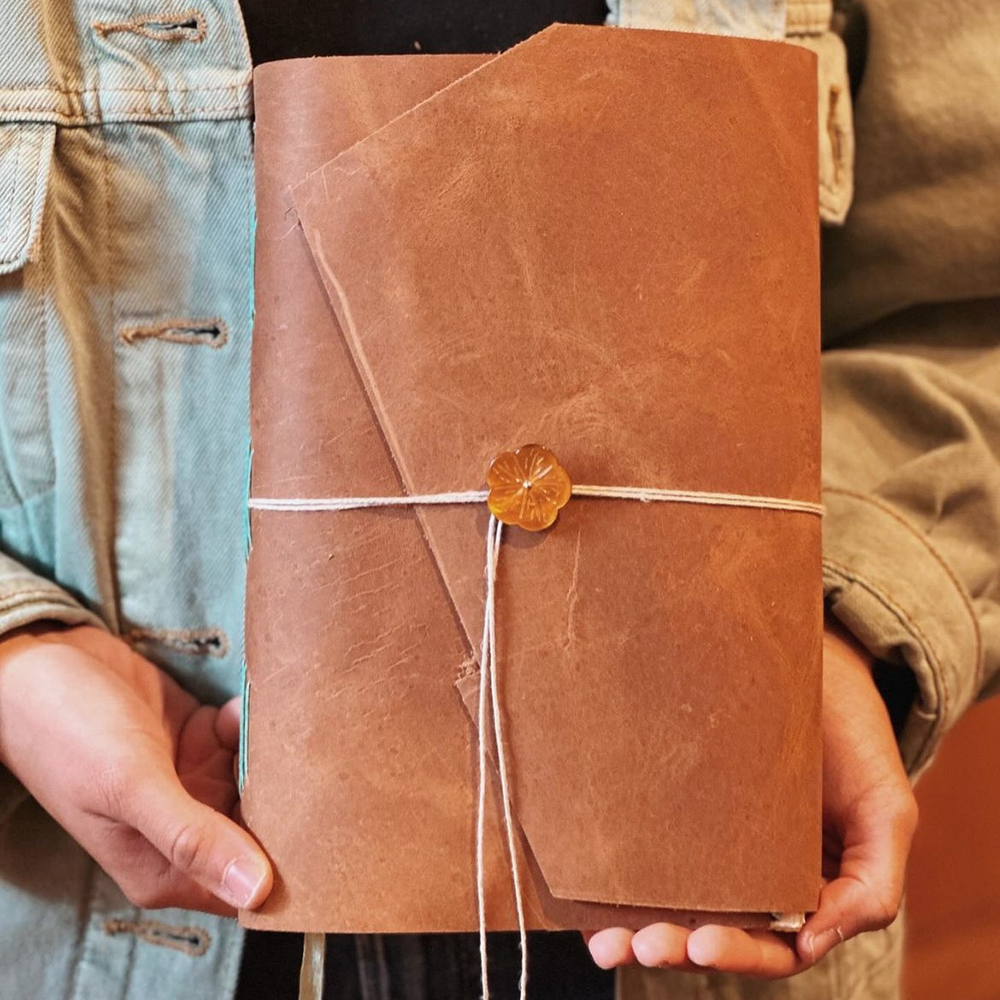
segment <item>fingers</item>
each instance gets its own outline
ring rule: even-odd
[[[813,962],[818,961],[837,944],[863,932],[887,927],[897,916],[902,897],[906,863],[916,823],[916,807],[904,797],[892,814],[857,835],[864,838],[848,844],[842,857],[840,875],[823,888],[817,912],[811,917],[799,935],[799,950]]]
[[[631,944],[633,937],[633,931],[620,927],[601,930],[591,934],[588,941],[588,947],[595,963],[602,969],[609,969],[635,961]]]
[[[843,850],[838,877],[823,887],[817,912],[808,921],[798,938],[800,952],[814,962],[820,960],[835,945],[862,932],[886,927],[895,919],[902,899],[906,864],[917,822],[917,806],[908,785],[902,782],[887,788],[877,788],[856,806],[845,825]]]
[[[687,954],[692,963],[702,969],[746,975],[764,979],[772,979],[790,976],[804,970],[809,964],[799,957],[789,938],[776,933],[765,931],[746,931],[731,927],[709,925],[693,930],[687,943]]]
[[[798,942],[801,953],[812,963],[819,961],[836,945],[864,931],[884,928],[894,920],[900,903],[901,893],[886,889],[876,889],[871,885],[851,877],[840,877],[826,885],[821,894],[819,909],[809,920],[799,935]]]
[[[899,753],[886,707],[871,675],[871,656],[841,628],[828,622],[824,635],[823,682],[824,821],[833,860],[837,861],[835,876],[822,890],[819,906],[797,937],[798,952],[809,962],[819,961],[834,946],[864,931],[885,928],[896,916],[902,895],[905,869],[917,820],[917,807]]]
[[[93,839],[89,847],[95,859],[111,876],[134,905],[146,909],[177,907],[231,917],[236,916],[236,908],[220,899],[176,870],[159,851],[134,829],[105,820],[105,827],[99,836]]]
[[[180,906],[230,914],[237,908],[259,907],[271,889],[272,873],[267,857],[249,835],[228,818],[237,795],[232,775],[233,751],[238,741],[238,709],[228,705],[221,711],[204,706],[126,644],[100,630],[82,627],[64,630],[57,640],[21,634],[0,652],[0,677],[6,720],[16,720],[2,727],[4,760],[35,797],[119,885],[133,903],[144,908]]]
[[[215,734],[221,746],[233,753],[237,752],[239,744],[242,700],[238,695],[225,703],[219,708],[215,721]]]
[[[638,962],[646,967],[657,968],[671,968],[682,971],[696,971],[699,967],[690,960],[688,946],[691,933],[689,929],[666,923],[656,923],[637,931],[632,941],[632,950]]]
[[[225,816],[190,797],[176,779],[163,775],[151,775],[137,792],[126,820],[154,846],[178,873],[232,907],[254,909],[262,903],[270,891],[272,880],[271,868],[266,856],[250,835]]]
[[[624,928],[612,928],[585,935],[592,956],[597,966],[607,969],[636,962],[649,968],[667,968],[685,972],[723,971],[768,979],[790,976],[808,967],[808,962],[799,957],[789,937],[765,931],[745,931],[737,928],[709,925],[693,930],[665,923],[657,923],[634,932]]]

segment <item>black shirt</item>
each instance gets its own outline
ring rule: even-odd
[[[600,24],[607,14],[606,0],[241,0],[254,65],[285,58],[334,55],[498,52],[515,44],[554,22]]]

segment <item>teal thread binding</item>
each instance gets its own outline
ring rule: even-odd
[[[248,561],[252,547],[251,520],[249,501],[250,493],[250,484],[251,470],[253,458],[253,449],[251,444],[248,444],[245,477],[245,487],[244,528],[245,556]]]
[[[241,797],[244,791],[248,767],[249,718],[249,704],[250,686],[247,673],[245,630],[245,610],[244,613],[244,630],[243,653],[241,660],[241,681],[242,697],[238,765],[238,789]],[[249,503],[251,474],[253,455],[252,443],[248,442],[245,476],[245,501],[244,516],[245,554],[248,561],[252,547],[251,523]]]
[[[247,778],[248,736],[248,725],[250,685],[247,679],[246,659],[244,655],[242,660],[241,669],[242,699],[238,767],[238,791],[242,798]]]
[[[244,601],[244,622],[240,680],[242,696],[238,759],[238,792],[242,798],[247,778],[248,765],[250,684],[247,676],[245,610]],[[255,197],[250,197],[251,208],[248,228],[249,252],[248,309],[251,332],[255,324],[255,275],[257,218]],[[249,503],[253,454],[252,442],[248,433],[245,475],[244,537],[245,543],[245,556],[248,562],[252,546],[251,523]],[[250,170],[250,185],[254,187],[254,174]]]

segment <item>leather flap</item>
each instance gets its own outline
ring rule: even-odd
[[[534,439],[554,448],[578,482],[816,498],[816,424],[796,419],[801,403],[783,384],[815,385],[815,311],[804,308],[778,338],[771,333],[771,308],[814,297],[791,272],[771,273],[766,260],[805,258],[813,249],[812,63],[794,50],[740,41],[559,26],[502,55],[338,157],[292,192],[300,217],[403,482],[415,494],[478,488],[493,455]],[[665,799],[677,794],[672,823],[690,858],[705,814],[683,801],[738,751],[736,716],[758,682],[769,686],[775,717],[760,727],[760,754],[745,771],[797,756],[804,693],[797,670],[731,675],[725,706],[673,669],[678,657],[725,660],[736,648],[727,624],[709,638],[712,620],[762,618],[776,594],[721,542],[730,530],[743,534],[742,557],[766,566],[778,551],[795,573],[809,573],[816,525],[780,515],[575,500],[551,533],[509,541],[500,586],[502,662],[517,788],[514,804],[553,895],[599,902],[706,908],[808,908],[776,871],[753,890],[747,872],[725,867],[716,848],[687,871],[683,890],[665,880],[662,853],[637,838],[621,843],[622,816],[639,826],[656,822]],[[435,560],[474,650],[482,623],[482,512],[418,508]],[[662,790],[654,806],[629,785],[593,786],[591,775],[620,773],[652,744],[662,755],[650,774]],[[803,773],[771,779],[771,820],[797,813]],[[759,809],[761,784],[751,779],[725,792],[734,815]],[[580,745],[608,720],[608,697],[629,727]],[[654,76],[673,99],[658,106],[643,105],[642,94]],[[737,259],[719,234],[728,225],[747,235]],[[700,579],[727,580],[722,604],[706,599]],[[755,440],[768,442],[768,461],[741,445],[752,418]],[[735,367],[721,404],[722,355]],[[703,721],[714,713],[723,723],[707,740]],[[696,175],[684,169],[694,155],[706,164]],[[788,659],[778,645],[767,656],[772,665]]]

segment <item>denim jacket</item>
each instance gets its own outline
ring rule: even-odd
[[[187,10],[115,0],[8,0],[0,30],[0,632],[40,619],[100,624],[121,635],[201,698],[216,702],[239,691],[241,657],[253,223],[251,65],[236,0],[206,0]],[[889,0],[868,0],[869,16],[883,29],[869,59],[866,131],[875,153],[859,176],[857,227],[835,234],[826,289],[830,341],[850,333],[852,349],[831,351],[824,362],[827,457],[826,590],[835,611],[880,658],[915,672],[920,692],[902,735],[903,755],[913,771],[927,763],[940,736],[1000,668],[1000,607],[995,540],[1000,519],[1000,363],[986,327],[1000,293],[1000,253],[978,236],[937,286],[925,276],[933,245],[910,252],[919,230],[905,204],[882,196],[914,102],[901,101],[887,44],[944,51],[934,38],[908,31],[931,0],[914,0],[907,22],[891,18]],[[0,996],[117,1000],[225,998],[235,989],[242,933],[231,920],[177,911],[141,912],[0,768]],[[831,4],[823,2],[621,0],[612,4],[611,22],[640,27],[708,28],[776,38],[786,31],[821,57],[821,203],[827,220],[842,219],[849,200],[851,139],[843,48],[827,30]],[[1000,231],[996,157],[981,159],[945,130],[941,190],[957,198],[920,222],[943,242],[958,231],[956,212],[978,234]],[[844,947],[812,974],[752,994],[779,997],[855,996],[844,983],[872,986],[871,964],[892,965],[896,941],[877,935]],[[736,997],[740,988],[724,976],[669,980],[645,972],[622,976],[622,996]],[[921,413],[899,446],[892,413]],[[906,168],[926,169],[927,147]],[[940,341],[965,345],[940,354]]]
[[[248,47],[235,0],[206,0],[195,10],[141,15],[148,8],[121,0],[65,2],[19,0],[5,5],[0,34],[0,426],[0,621],[5,628],[41,618],[100,622],[122,635],[204,700],[218,701],[238,690],[241,654],[253,213],[251,65]],[[97,998],[226,997],[233,990],[241,952],[242,933],[232,921],[174,911],[139,913],[112,882],[3,774],[0,814],[0,996]]]

